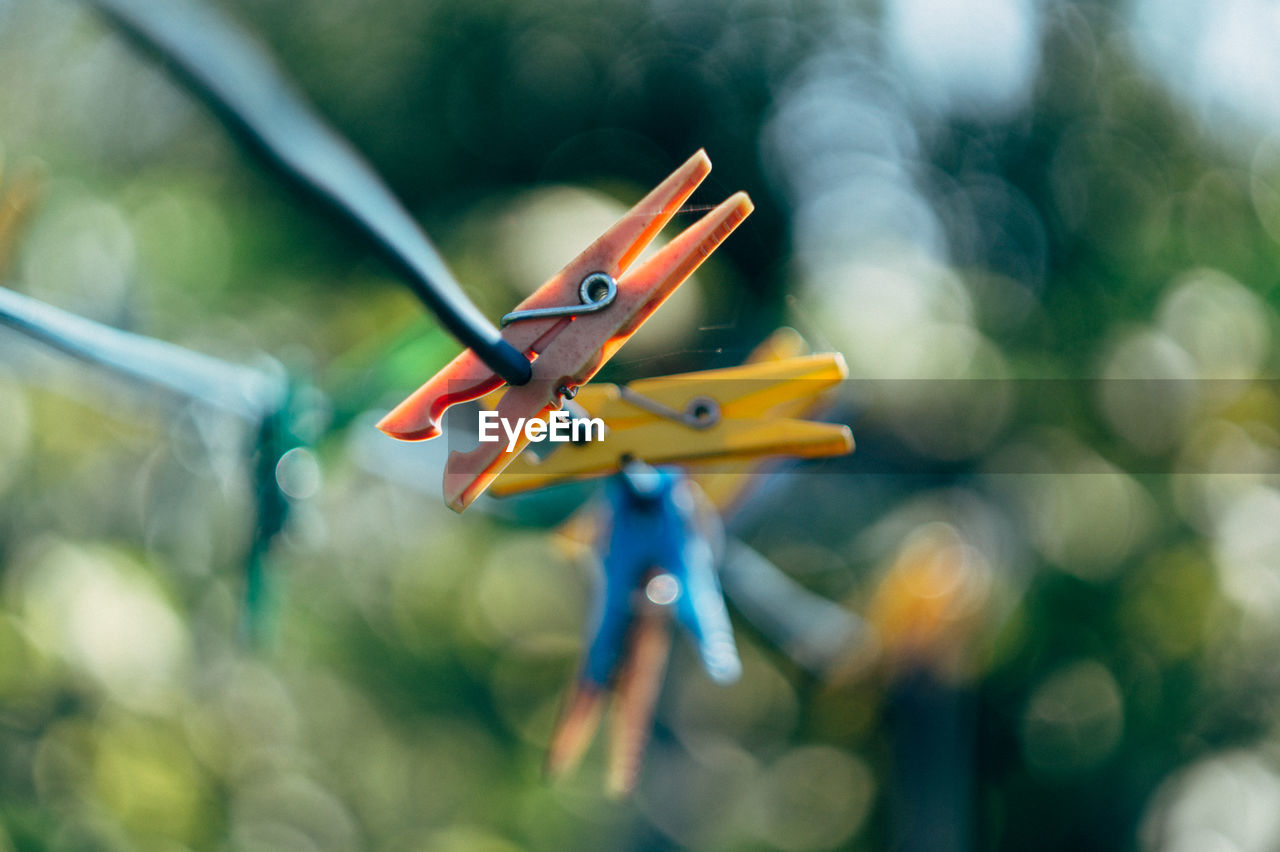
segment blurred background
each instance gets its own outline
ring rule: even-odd
[[[783,323],[847,357],[851,375],[832,415],[852,423],[860,447],[851,458],[777,469],[728,527],[799,582],[868,621],[878,639],[822,677],[808,673],[735,615],[745,674],[737,686],[715,687],[679,641],[637,793],[621,802],[604,796],[601,744],[571,779],[546,783],[540,765],[562,690],[575,669],[590,598],[592,567],[557,545],[550,528],[588,494],[583,488],[450,513],[440,499],[436,450],[383,443],[371,422],[458,351],[385,267],[241,152],[203,107],[71,0],[0,0],[0,125],[6,206],[32,195],[31,214],[0,237],[6,285],[71,311],[248,365],[271,355],[325,394],[310,410],[314,447],[280,470],[293,518],[270,552],[272,640],[251,651],[238,633],[244,555],[254,533],[251,436],[238,420],[164,397],[0,331],[0,849],[479,850],[1133,849],[1260,852],[1280,848],[1280,394],[1273,380],[1280,228],[1280,9],[1265,0],[884,0],[877,2],[547,0],[218,0],[260,39],[416,213],[480,308],[494,319],[569,259],[649,187],[700,146],[717,166],[693,204],[748,190],[757,212],[601,374],[610,381],[732,364]]]

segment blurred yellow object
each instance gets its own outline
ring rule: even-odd
[[[3,188],[0,192],[0,274],[6,273],[10,266],[24,226],[28,222],[37,206],[43,191],[43,169],[30,166],[2,184]],[[0,180],[4,177],[3,164],[0,160]]]
[[[955,528],[943,523],[930,523],[915,530],[905,541],[876,590],[868,608],[868,619],[880,639],[885,657],[891,664],[929,668],[940,676],[960,679],[965,675],[964,666],[970,657],[971,643],[991,593],[991,572],[985,559]]]

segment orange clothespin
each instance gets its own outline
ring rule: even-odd
[[[653,190],[593,244],[503,318],[503,338],[531,358],[533,377],[526,385],[508,388],[495,408],[500,419],[511,423],[546,415],[590,379],[754,208],[746,193],[737,192],[633,270],[627,270],[710,171],[711,163],[705,152],[699,151]],[[379,422],[379,429],[402,440],[422,440],[439,436],[441,416],[454,403],[478,399],[504,385],[502,380],[467,349]],[[526,446],[523,438],[512,448],[501,442],[481,444],[475,451],[451,453],[444,474],[444,496],[450,507],[462,512]]]
[[[807,421],[788,416],[813,404],[813,400],[847,375],[844,360],[838,353],[792,357],[727,368],[636,381],[624,387],[597,382],[583,389],[573,403],[587,417],[604,421],[604,439],[560,444],[543,460],[527,453],[511,463],[491,488],[496,497],[544,487],[564,480],[615,473],[630,461],[642,461],[651,465],[754,459],[773,455],[812,458],[846,454],[853,449],[853,436],[847,425]]]

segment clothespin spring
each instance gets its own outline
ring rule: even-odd
[[[504,328],[512,323],[527,320],[560,317],[569,317],[601,311],[614,302],[618,292],[617,281],[605,272],[593,272],[584,277],[578,292],[582,304],[531,309],[511,312],[503,316],[500,321],[500,326]]]
[[[620,397],[625,401],[654,415],[699,430],[711,428],[720,422],[721,413],[718,401],[709,397],[701,396],[691,399],[683,410],[675,409],[651,399],[625,386],[618,387]]]

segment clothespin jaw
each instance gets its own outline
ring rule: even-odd
[[[853,449],[853,436],[847,425],[806,421],[783,415],[811,406],[816,398],[848,374],[843,358],[837,354],[799,356],[730,368],[641,380],[622,387],[599,383],[583,388],[573,403],[589,417],[603,419],[606,430],[603,440],[561,444],[547,457],[539,460],[526,453],[510,465],[491,489],[496,496],[519,493],[569,479],[612,473],[632,459],[659,464],[751,459],[774,455],[813,458],[847,454]]]
[[[710,159],[700,150],[635,206],[593,244],[504,318],[503,338],[531,358],[533,378],[525,385],[508,388],[495,407],[500,419],[513,423],[546,415],[590,379],[754,208],[746,194],[737,192],[634,269],[628,269],[710,171]],[[504,382],[467,349],[378,423],[383,432],[404,440],[425,440],[440,435],[440,420],[447,408],[455,403],[477,399],[503,386]],[[510,449],[503,443],[483,444],[473,452],[452,454],[446,467],[444,491],[447,504],[459,512],[467,508],[525,446],[522,441]]]
[[[659,607],[645,602],[634,617],[612,691],[582,680],[571,687],[548,748],[545,770],[550,777],[561,777],[577,766],[593,738],[609,697],[614,698],[606,786],[611,795],[624,795],[633,789],[648,740],[670,653],[671,632],[668,620]]]

